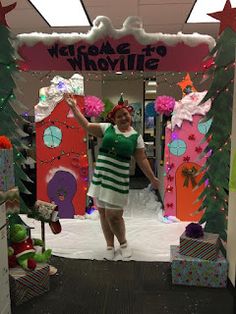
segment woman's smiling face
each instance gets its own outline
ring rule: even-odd
[[[114,121],[118,128],[119,129],[123,131],[128,130],[130,128],[131,122],[131,116],[128,110],[124,108],[120,108],[115,114]]]

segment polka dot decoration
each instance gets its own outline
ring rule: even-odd
[[[207,134],[207,133],[209,130],[212,123],[212,119],[209,120],[205,122],[201,122],[201,120],[198,124],[198,129],[201,134]]]
[[[51,148],[55,148],[59,146],[62,140],[62,133],[59,127],[51,126],[45,129],[43,137],[44,143],[47,147]]]
[[[180,156],[184,154],[186,151],[187,146],[185,142],[182,140],[177,139],[175,140],[174,140],[170,143],[168,145],[170,153],[176,156]]]

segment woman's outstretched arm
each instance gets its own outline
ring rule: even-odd
[[[75,118],[76,120],[82,128],[86,130],[88,133],[93,135],[97,137],[102,137],[103,135],[102,130],[99,123],[90,123],[84,116],[79,109],[77,105],[76,99],[72,96],[74,95],[66,94],[65,93],[64,98],[72,110]]]
[[[149,180],[153,188],[157,190],[158,189],[159,189],[160,182],[153,172],[153,171],[146,156],[144,148],[137,148],[135,152],[134,157],[138,164],[140,168]]]

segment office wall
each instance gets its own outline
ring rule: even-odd
[[[229,278],[234,286],[236,285],[236,192],[230,191],[229,194],[229,198],[228,221],[228,228],[227,251],[227,258],[229,262]],[[231,148],[231,173],[232,171],[232,167],[233,155],[236,151],[236,82],[235,80],[234,91],[234,99],[233,112],[232,117],[233,115],[232,125]],[[236,71],[235,73],[235,78],[236,76]]]

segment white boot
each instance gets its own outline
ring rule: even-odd
[[[132,255],[132,250],[129,246],[127,242],[125,243],[120,245],[120,249],[122,257],[126,259],[131,257]]]
[[[114,247],[110,246],[108,246],[104,254],[104,259],[107,260],[113,260],[115,255],[115,251]]]

